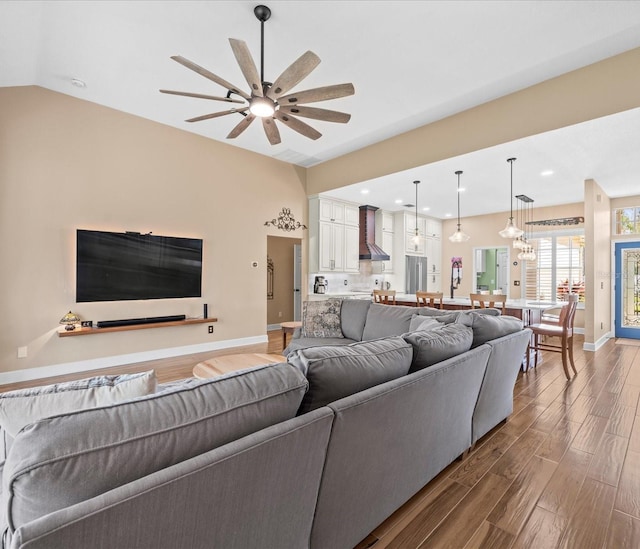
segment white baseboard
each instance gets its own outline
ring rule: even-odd
[[[583,350],[588,351],[595,352],[611,338],[614,337],[613,332],[609,332],[601,337],[601,338],[594,343],[583,343]]]
[[[210,351],[214,351],[231,348],[264,343],[269,342],[266,335],[257,336],[170,348],[120,355],[52,365],[0,373],[0,385],[82,372],[128,364],[168,358]]]

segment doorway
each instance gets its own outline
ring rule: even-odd
[[[474,279],[475,291],[483,291],[500,292],[507,295],[509,286],[508,275],[509,255],[508,248],[474,248]]]
[[[302,260],[301,255],[301,239],[284,237],[267,236],[267,330],[280,329],[280,323],[301,319]]]
[[[640,242],[617,242],[615,246],[615,333],[615,337],[640,339]]]

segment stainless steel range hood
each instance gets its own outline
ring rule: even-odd
[[[383,251],[375,242],[375,213],[379,208],[369,205],[364,205],[359,207],[359,228],[360,232],[359,247],[359,260],[384,261],[390,260],[390,256]]]

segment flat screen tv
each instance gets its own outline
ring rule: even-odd
[[[86,302],[201,297],[202,267],[202,239],[170,237],[136,233],[121,233],[87,230],[77,230],[76,295],[76,302]]]

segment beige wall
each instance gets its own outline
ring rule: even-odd
[[[268,254],[274,263],[274,294],[273,299],[267,301],[267,324],[272,325],[294,320],[293,301],[294,275],[294,244],[301,244],[300,239],[270,236],[268,239]]]
[[[594,346],[612,330],[611,321],[611,304],[612,280],[610,275],[611,267],[611,204],[609,198],[594,180],[590,179],[584,182],[585,194],[585,242],[589,245],[585,246],[585,292],[588,297],[585,304],[585,345],[588,349]]]
[[[307,185],[309,194],[315,194],[448,158],[630,109],[640,107],[640,47],[489,102],[313,167],[308,170]]]
[[[0,88],[0,232],[2,240],[0,339],[0,372],[141,352],[266,335],[266,261],[267,235],[282,235],[280,230],[262,225],[286,206],[304,223],[307,213],[304,169],[137,117],[36,87]],[[75,304],[75,231],[79,228],[121,231],[129,230],[176,236],[198,237],[204,240],[203,298],[199,299]],[[220,318],[211,336],[204,324],[59,339],[56,334],[60,317],[71,308],[85,319],[97,320],[178,314],[202,317],[202,303],[209,303],[209,315]],[[28,346],[28,358],[17,359],[17,347]],[[304,238],[301,230],[291,235]]]

